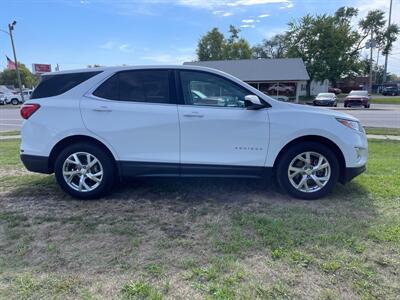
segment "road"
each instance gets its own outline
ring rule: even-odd
[[[354,116],[360,120],[363,126],[372,127],[400,128],[400,105],[378,104],[372,104],[370,109],[356,108],[349,108],[339,107],[334,109]],[[0,132],[9,131],[20,130],[22,122],[22,119],[19,114],[19,109],[13,108],[8,108],[0,107]]]
[[[15,108],[8,108],[0,107],[0,132],[11,131],[20,130],[23,119],[21,117],[19,111],[19,109]]]
[[[390,104],[371,104],[371,109],[357,108],[344,108],[340,103],[339,107],[334,109],[351,115],[359,119],[363,126],[370,127],[400,128],[400,105]]]

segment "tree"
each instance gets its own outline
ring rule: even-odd
[[[217,28],[213,28],[212,30],[208,32],[199,40],[197,50],[198,59],[201,61],[214,60],[221,60],[244,59],[251,58],[251,48],[248,42],[243,38],[239,37],[240,30],[232,25],[231,24],[229,30],[230,36],[226,39],[224,36]]]
[[[249,44],[245,39],[241,38],[239,38],[240,29],[236,28],[232,25],[230,25],[230,27],[229,31],[231,35],[230,36],[225,42],[224,55],[224,59],[232,60],[233,59],[246,59],[251,58],[251,49]]]
[[[18,63],[21,80],[22,85],[29,88],[36,86],[36,85],[38,81],[38,77],[31,73],[30,71],[24,64]],[[14,87],[18,87],[18,80],[16,72],[16,70],[11,70],[5,69],[0,75],[0,85],[13,85]]]
[[[353,19],[357,14],[357,9],[343,7],[338,9],[334,15],[320,15],[316,16],[306,15],[298,21],[290,22],[288,31],[285,36],[285,40],[288,57],[301,57],[305,63],[311,80],[321,80],[328,79],[335,86],[338,79],[345,76],[358,73],[360,69],[359,61],[361,46],[360,40],[364,39],[351,24]],[[307,95],[310,95],[310,82],[307,83]]]
[[[203,36],[201,38],[198,43],[197,52],[198,59],[201,61],[214,60],[219,60],[224,59],[224,53],[225,43],[224,36],[217,28],[213,28],[212,30],[208,32]]]
[[[282,34],[278,34],[269,39],[265,39],[261,42],[263,43],[258,44],[252,48],[252,57],[255,58],[282,58],[286,57],[286,51],[287,53],[286,45],[284,40],[286,35]]]

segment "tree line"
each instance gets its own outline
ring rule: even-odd
[[[399,34],[399,26],[395,24],[387,25],[384,12],[380,10],[369,11],[367,15],[358,22],[357,26],[352,25],[358,14],[358,9],[351,7],[341,7],[332,15],[325,14],[317,15],[308,14],[297,20],[289,22],[287,30],[251,47],[248,41],[239,36],[240,30],[231,25],[229,29],[229,37],[227,38],[220,32],[218,28],[214,28],[200,38],[196,52],[199,61],[260,58],[290,58],[297,57],[302,58],[307,68],[311,80],[321,81],[327,79],[335,86],[339,79],[348,76],[356,76],[368,74],[371,66],[369,60],[361,55],[362,51],[366,46],[366,42],[372,37],[376,44],[374,50],[384,55],[392,51],[393,45]],[[373,64],[374,77],[377,83],[382,83],[383,77],[383,67]],[[309,95],[310,82],[306,88]]]
[[[21,78],[21,82],[24,87],[27,88],[32,88],[36,86],[38,82],[39,78],[39,77],[31,73],[31,72],[24,64],[18,63],[19,70]],[[0,70],[0,85],[4,85],[18,87],[18,80],[16,72],[16,70],[12,70],[6,69],[1,72]]]

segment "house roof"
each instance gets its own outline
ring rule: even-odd
[[[184,65],[191,65],[202,66],[216,69],[230,74],[244,81],[299,81],[310,80],[305,66],[301,58],[288,58],[286,59],[254,59],[232,60],[207,61],[191,62],[185,62]]]

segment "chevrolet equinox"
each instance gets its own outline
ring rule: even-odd
[[[123,177],[180,176],[263,178],[274,176],[279,186],[291,196],[304,199],[315,199],[327,195],[338,182],[345,183],[364,171],[368,153],[366,135],[358,120],[349,115],[326,109],[277,101],[231,75],[214,69],[192,66],[144,66],[138,67],[111,67],[49,73],[42,75],[41,81],[28,101],[21,107],[21,115],[25,120],[22,127],[21,160],[29,171],[50,174],[55,173],[56,180],[64,191],[77,198],[86,199],[100,197],[110,191],[114,182]]]

